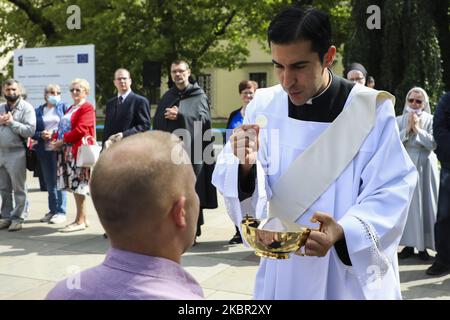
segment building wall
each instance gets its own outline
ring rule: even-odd
[[[277,83],[272,62],[270,53],[266,52],[258,42],[254,40],[249,43],[249,48],[250,54],[246,63],[242,68],[229,71],[227,69],[209,68],[203,70],[203,74],[210,75],[211,83],[211,90],[210,94],[211,102],[211,112],[213,118],[227,118],[231,111],[241,106],[241,102],[238,90],[238,85],[241,80],[250,80],[250,73],[265,73],[267,78],[267,82],[266,86],[271,86]]]

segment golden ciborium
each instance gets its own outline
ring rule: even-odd
[[[312,229],[295,223],[285,222],[278,218],[270,218],[261,221],[249,216],[247,214],[241,223],[242,231],[242,235],[249,245],[254,249],[257,256],[275,259],[288,259],[290,254],[298,251],[301,247],[305,245],[307,239]]]

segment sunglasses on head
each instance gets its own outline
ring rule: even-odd
[[[419,99],[411,99],[413,98],[409,99],[408,100],[409,103],[413,103],[414,101],[418,104],[422,104],[423,101]]]
[[[81,92],[82,90],[83,89],[76,88],[72,88],[71,87],[70,92]]]

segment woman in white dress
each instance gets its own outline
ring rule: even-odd
[[[434,235],[434,226],[436,218],[439,179],[438,173],[437,158],[433,151],[437,147],[434,140],[432,127],[433,119],[430,109],[428,96],[424,89],[415,86],[407,93],[403,115],[396,118],[399,127],[401,139],[411,159],[415,165],[419,174],[418,183],[409,209],[407,221],[400,244],[406,247],[399,254],[399,258],[403,259],[414,255],[414,247],[419,251],[419,258],[423,260],[428,260],[429,256],[426,249],[430,249],[435,250]]]

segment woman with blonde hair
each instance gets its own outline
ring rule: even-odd
[[[35,109],[36,117],[36,130],[33,139],[38,143],[34,146],[39,162],[40,170],[38,170],[39,180],[41,184],[41,190],[48,190],[48,201],[49,211],[44,217],[40,219],[41,222],[58,223],[62,223],[66,221],[66,192],[62,190],[57,190],[57,153],[52,148],[51,142],[55,138],[54,135],[58,130],[61,119],[64,115],[67,109],[66,104],[61,101],[61,90],[59,85],[55,84],[48,84],[44,91],[44,104]]]
[[[406,247],[399,254],[399,258],[403,259],[414,255],[414,248],[417,248],[419,252],[419,258],[423,260],[428,260],[429,256],[426,249],[430,249],[435,250],[434,235],[434,225],[436,218],[439,179],[438,173],[437,158],[433,151],[436,147],[433,135],[433,117],[430,110],[429,99],[425,90],[419,87],[415,87],[410,90],[406,96],[405,106],[402,116],[397,117],[397,123],[399,127],[401,139],[411,159],[415,165],[419,174],[418,181],[411,203],[405,228],[400,243]]]
[[[89,136],[95,137],[95,113],[93,105],[86,101],[90,88],[89,83],[83,79],[74,79],[71,83],[70,90],[72,98],[74,102],[68,109],[61,121],[60,128],[58,132],[58,140],[54,144],[54,149],[60,149],[58,156],[57,172],[58,180],[58,188],[72,192],[74,195],[77,211],[75,221],[59,231],[63,232],[72,232],[82,230],[89,226],[86,217],[86,197],[89,193],[89,184],[91,169],[87,167],[77,167],[76,162],[78,149],[82,143],[82,139]]]

